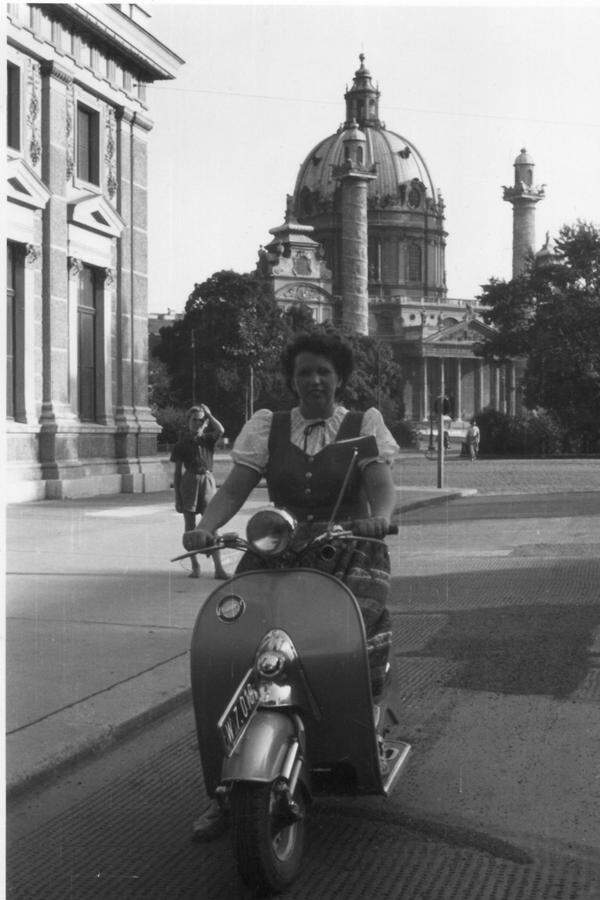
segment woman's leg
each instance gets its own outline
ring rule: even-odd
[[[189,511],[184,511],[184,517],[185,531],[190,531],[195,529],[196,525],[196,517],[194,513]],[[200,566],[197,555],[190,557],[192,570],[190,576],[197,579],[200,575]]]

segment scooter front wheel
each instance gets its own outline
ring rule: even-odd
[[[276,783],[237,782],[232,789],[230,800],[231,828],[234,852],[241,878],[247,886],[255,890],[278,892],[288,887],[298,874],[304,847],[305,819],[305,802],[301,787],[298,785],[294,799],[295,812],[293,816],[282,799]]]

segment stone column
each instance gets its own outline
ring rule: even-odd
[[[455,417],[462,420],[462,362],[460,358],[456,358],[456,392]]]
[[[422,360],[422,418],[428,420],[430,415],[429,402],[429,394],[430,392],[428,374],[428,361],[426,356]]]
[[[484,407],[484,365],[482,359],[477,359],[476,362],[475,381],[474,388],[474,412],[479,413]]]
[[[496,411],[500,411],[500,372],[499,365],[494,363],[492,366],[491,374],[493,375],[493,406]]]
[[[508,411],[511,416],[516,416],[516,367],[514,362],[508,362]]]

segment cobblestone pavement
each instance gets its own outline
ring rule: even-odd
[[[564,491],[581,491],[600,490],[600,458],[545,459],[482,458],[473,463],[451,452],[445,460],[444,473],[444,487],[474,488],[480,493],[538,493]],[[437,460],[427,458],[424,454],[401,454],[395,465],[394,476],[397,485],[410,486],[428,486],[437,487]]]

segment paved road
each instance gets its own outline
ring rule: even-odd
[[[546,459],[542,458],[524,459],[489,459],[484,457],[473,463],[450,453],[445,464],[445,487],[477,488],[478,493],[490,494],[495,493],[550,493],[560,491],[600,491],[600,458]],[[437,463],[426,458],[424,454],[403,453],[395,466],[395,480],[398,485],[426,485],[437,486]]]
[[[396,701],[414,750],[407,772],[391,800],[329,801],[315,805],[305,869],[290,898],[379,897],[406,900],[596,900],[600,895],[597,748],[600,744],[599,533],[600,495],[473,498],[405,514],[400,536],[392,542],[395,572],[393,602],[397,680]],[[202,848],[189,843],[189,823],[204,798],[191,719],[186,709],[91,765],[80,768],[55,788],[28,796],[9,808],[9,898],[76,898],[180,897],[207,900],[244,896],[232,866],[227,839]]]

